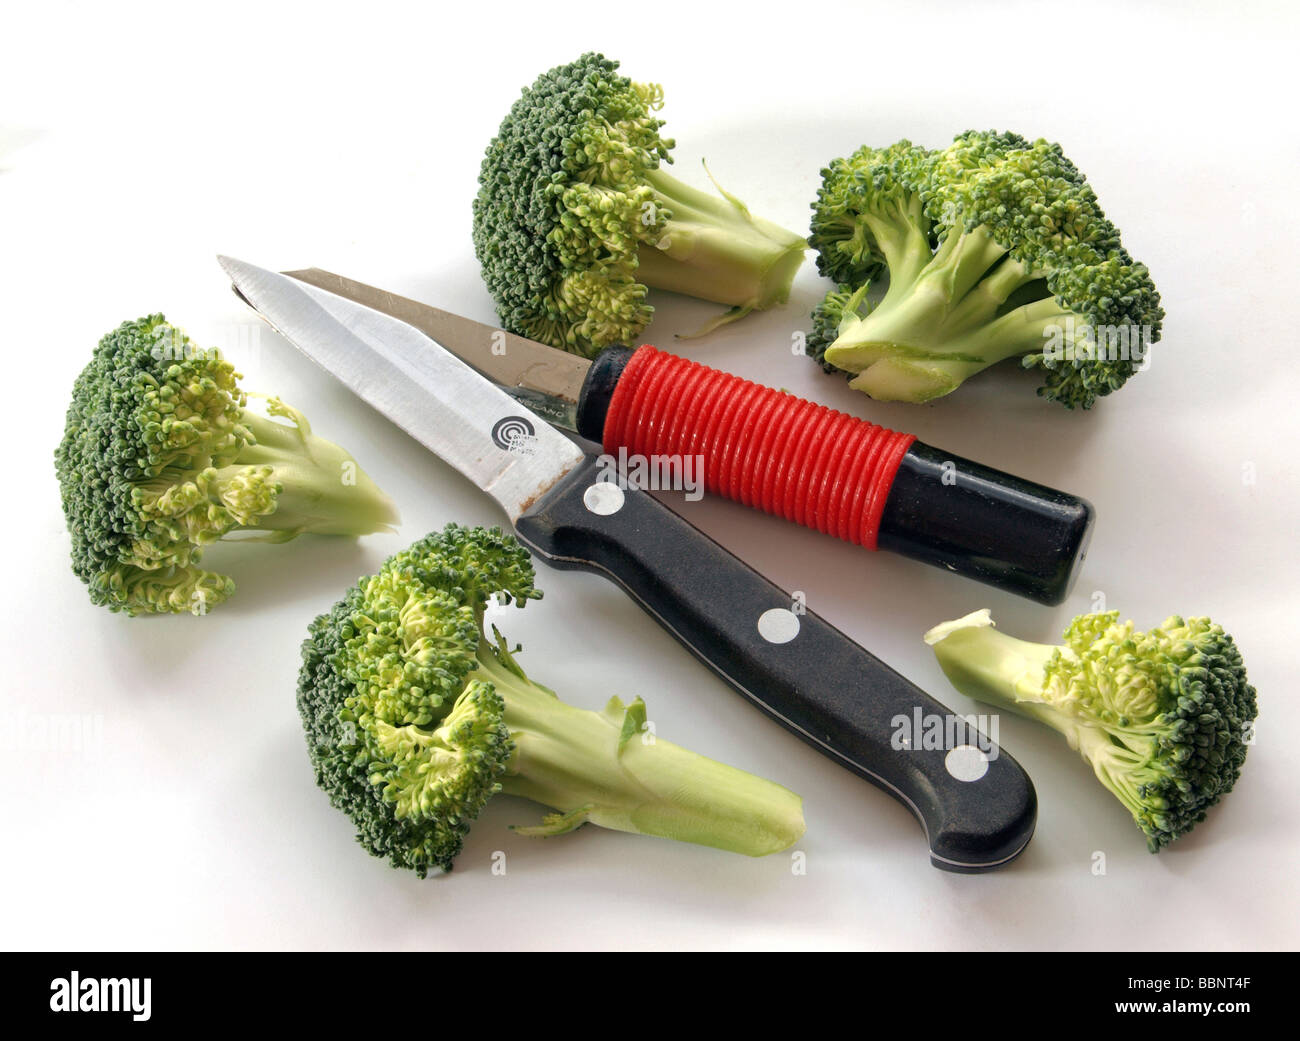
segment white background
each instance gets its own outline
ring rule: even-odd
[[[1297,518],[1295,117],[1296,14],[1285,3],[1041,4],[673,5],[356,4],[28,5],[7,11],[0,86],[0,286],[5,356],[3,692],[0,768],[0,942],[9,947],[720,948],[1272,948],[1296,946]],[[484,811],[452,876],[421,882],[365,855],[312,780],[293,700],[299,645],[308,620],[389,553],[444,522],[499,523],[490,500],[311,365],[241,308],[212,258],[219,250],[267,267],[320,265],[489,321],[493,315],[471,253],[469,212],[481,152],[521,86],[592,47],[621,59],[627,75],[664,83],[679,177],[703,186],[700,159],[756,212],[802,231],[823,163],[860,145],[909,138],[936,147],[966,128],[1008,128],[1061,140],[1162,290],[1169,315],[1150,370],[1087,414],[1037,400],[1033,375],[996,370],[930,407],[873,404],[788,349],[824,285],[808,262],[787,309],[754,317],[700,342],[672,343],[715,309],[666,297],[646,338],[699,360],[917,434],[930,443],[1091,498],[1100,518],[1083,579],[1067,605],[1048,610],[888,554],[874,555],[720,500],[683,506],[688,518],[940,699],[964,711],[919,637],[932,624],[986,605],[1010,633],[1050,641],[1097,593],[1145,627],[1172,613],[1210,614],[1236,636],[1261,697],[1260,733],[1239,786],[1197,831],[1154,858],[1124,811],[1053,732],[1003,717],[1000,740],[1033,775],[1041,801],[1037,835],[1022,859],[991,875],[958,877],[929,867],[921,829],[899,804],[814,752],[744,703],[600,577],[540,569],[546,600],[508,618],[527,669],[580,706],[643,694],[661,736],[783,782],[806,798],[805,876],[782,854],[760,860],[590,828],[550,842],[514,837],[506,825],[536,821],[538,807],[503,797]],[[131,619],[92,607],[71,572],[51,460],[73,379],[104,331],[158,309],[204,343],[232,348],[249,388],[278,392],[353,453],[404,510],[400,535],[351,542],[322,539],[211,552],[240,583],[236,598],[207,618]],[[93,748],[42,748],[39,728],[69,717],[92,717]],[[507,854],[504,878],[488,870],[496,850]]]

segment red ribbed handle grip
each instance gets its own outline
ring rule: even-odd
[[[644,456],[703,456],[706,490],[874,550],[879,522],[900,461],[915,439],[789,394],[780,392],[647,346],[637,348],[617,382],[606,416],[602,442],[606,453]]]

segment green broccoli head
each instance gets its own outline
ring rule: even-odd
[[[1233,639],[1209,619],[1173,616],[1148,632],[1137,631],[1131,622],[1119,623],[1119,612],[1101,612],[1075,617],[1060,646],[1033,644],[994,631],[987,609],[937,627],[926,634],[944,671],[957,689],[975,698],[1006,706],[1058,729],[1093,767],[1097,777],[1128,809],[1154,853],[1204,819],[1208,809],[1233,788],[1240,774],[1257,711],[1256,695]]]
[[[371,853],[423,877],[433,868],[449,871],[483,805],[498,791],[522,796],[554,808],[541,824],[516,830],[529,835],[557,835],[588,822],[618,830],[670,837],[757,855],[788,846],[802,831],[801,801],[786,789],[658,740],[643,742],[644,704],[611,700],[602,713],[573,708],[527,677],[498,632],[484,632],[487,607],[538,599],[531,563],[523,547],[499,530],[448,525],[392,557],[310,625],[296,696],[318,785],[356,826],[358,841]]]
[[[473,239],[477,256],[503,325],[511,331],[589,357],[610,344],[633,343],[654,312],[646,301],[647,287],[665,288],[730,306],[729,318],[785,302],[805,247],[801,239],[771,223],[752,217],[742,203],[725,193],[718,199],[683,184],[660,169],[675,142],[660,135],[663,121],[653,116],[664,100],[660,86],[638,84],[617,74],[618,63],[593,52],[541,75],[513,105],[484,155],[473,212]]]
[[[852,385],[881,400],[927,401],[951,392],[970,376],[1010,356],[1043,374],[1039,394],[1069,407],[1091,408],[1097,398],[1118,389],[1143,365],[1151,344],[1158,340],[1164,313],[1148,270],[1130,257],[1084,176],[1056,144],[1009,133],[971,131],[958,136],[948,148],[927,153],[905,141],[884,150],[865,148],[827,168],[814,210],[813,243],[823,273],[856,287],[888,270],[888,289],[869,315],[842,328],[824,361],[853,374]]]
[[[809,245],[815,250],[819,272],[844,286],[858,287],[888,272],[891,256],[896,264],[909,244],[921,252],[933,246],[931,225],[916,187],[921,170],[929,153],[905,139],[883,150],[864,145],[847,159],[836,159],[822,171],[823,182],[814,204]]]
[[[363,579],[328,612],[312,622],[304,648],[297,699],[318,784],[356,825],[358,841],[372,853],[424,877],[432,866],[449,869],[482,805],[498,791],[514,747],[504,720],[504,698],[490,680],[471,676],[491,652],[480,635],[484,610],[494,593],[501,603],[539,598],[526,550],[499,531],[452,526],[421,540],[387,560],[376,575]]]
[[[345,652],[354,618],[365,610],[359,590],[353,590],[328,613],[314,620],[304,646],[298,701],[317,782],[330,796],[331,803],[348,814],[356,828],[358,842],[375,855],[389,859],[394,866],[412,868],[423,876],[431,865],[451,863],[471,822],[483,803],[497,790],[501,756],[509,745],[490,745],[489,740],[507,741],[500,729],[501,702],[489,686],[467,685],[464,703],[451,702],[459,712],[459,725],[431,728],[397,727],[379,720],[345,677],[337,662]],[[364,714],[369,729],[363,729],[357,715]],[[473,760],[482,751],[491,758]]]
[[[248,411],[236,369],[215,351],[203,350],[160,314],[125,323],[104,337],[74,385],[63,438],[54,455],[64,511],[72,539],[72,570],[87,584],[93,603],[129,613],[205,612],[234,592],[230,578],[198,567],[204,548],[235,531],[263,531],[272,542],[306,531],[358,535],[390,529],[397,517],[391,503],[341,448],[313,435],[303,415],[274,398],[267,402],[268,415],[290,419],[292,427]]]

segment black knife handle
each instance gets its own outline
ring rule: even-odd
[[[917,559],[1050,606],[1062,604],[1074,586],[1086,556],[1095,519],[1095,509],[1085,500],[915,441],[901,459],[881,516],[877,538],[877,548]]]
[[[938,722],[946,734],[956,715],[813,613],[798,613],[790,596],[648,494],[611,478],[605,464],[592,455],[516,522],[519,538],[552,566],[600,572],[624,587],[659,623],[742,694],[819,751],[892,794],[912,810],[926,830],[933,865],[950,871],[979,872],[1004,864],[1021,852],[1033,833],[1037,799],[1031,781],[1014,759],[987,741],[983,758],[970,745],[951,753],[947,747],[928,748],[922,736]],[[976,780],[961,780],[955,773],[975,773],[985,770]]]

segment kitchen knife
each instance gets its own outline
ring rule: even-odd
[[[422,331],[547,420],[602,445],[608,455],[660,459],[701,455],[706,489],[869,548],[894,551],[1049,605],[1061,604],[1071,590],[1086,553],[1095,511],[1085,500],[999,471],[847,415],[646,346],[608,348],[592,361],[314,267],[285,274],[398,318]]]
[[[957,720],[947,709],[816,615],[795,611],[789,596],[647,493],[611,478],[606,466],[414,327],[389,315],[274,272],[222,257],[221,262],[239,294],[289,341],[382,413],[493,497],[504,509],[521,541],[552,566],[597,571],[616,581],[668,631],[742,694],[814,747],[901,800],[925,827],[932,864],[951,871],[982,872],[1014,859],[1030,839],[1035,821],[1037,796],[1021,766],[981,735],[957,747],[928,747],[920,731]]]

